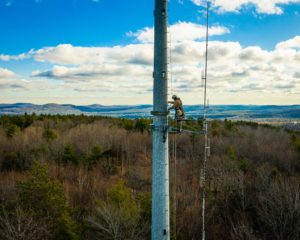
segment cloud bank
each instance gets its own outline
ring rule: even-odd
[[[15,73],[5,68],[0,68],[0,79],[6,79],[11,78],[15,76]]]
[[[76,85],[77,91],[82,87],[86,90],[86,84],[94,84],[100,90],[142,92],[151,90],[152,82],[151,72],[152,74],[153,45],[143,43],[122,47],[107,49],[89,47],[83,48],[70,45],[60,45],[56,47],[38,50],[35,58],[39,61],[48,61],[55,64],[64,64],[64,66],[58,65],[47,71],[36,71],[31,74],[35,77],[43,77],[63,80],[67,83]],[[298,82],[300,62],[300,45],[297,41],[298,37],[278,44],[274,50],[270,51],[264,50],[257,46],[243,48],[238,42],[210,41],[209,46],[209,72],[210,86],[226,92],[251,91],[261,91],[265,93],[287,91],[291,93],[299,92],[300,86]],[[188,91],[192,92],[199,91],[201,87],[201,72],[203,68],[203,62],[205,51],[205,43],[200,41],[185,41],[174,43],[171,48],[172,56],[171,65],[174,91]],[[68,66],[68,64],[77,64],[77,66]]]
[[[118,97],[128,94],[132,96],[141,96],[135,94],[142,94],[147,97],[147,101],[150,102],[152,89],[153,53],[153,29],[145,28],[130,34],[136,43],[123,46],[103,47],[82,47],[65,44],[33,50],[20,55],[25,58],[32,58],[34,61],[53,65],[50,69],[44,70],[37,69],[31,73],[31,82],[26,84],[27,88],[32,87],[47,88],[49,81],[54,81],[61,91],[66,90],[89,95],[93,93],[102,95],[109,94],[110,98]],[[225,98],[239,97],[246,103],[252,103],[254,97],[260,96],[262,101],[277,96],[296,98],[300,95],[300,35],[279,43],[273,50],[265,50],[258,46],[242,47],[239,42],[209,41],[209,61],[208,76],[209,88],[219,103],[223,103]],[[205,43],[203,39],[203,27],[192,23],[180,22],[170,27],[178,35],[170,46],[170,63],[169,67],[170,91],[183,95],[191,103],[200,103],[201,99],[195,100],[195,95],[201,95],[202,87],[202,74],[205,52]],[[224,27],[220,26],[209,29],[214,35],[225,34],[229,31]],[[14,73],[6,69],[0,69],[0,78],[14,77]],[[4,60],[16,60],[16,56],[6,56]],[[138,100],[132,100],[134,104],[142,101]]]
[[[242,9],[246,7],[253,6],[256,10],[257,13],[264,14],[283,14],[283,6],[286,5],[291,4],[300,3],[300,0],[210,0],[212,8],[221,13],[228,12],[238,12]],[[201,0],[191,0],[192,2],[198,6],[203,6],[206,2],[207,1]]]
[[[26,88],[24,81],[20,80],[17,75],[17,74],[10,70],[5,68],[0,68],[0,92],[4,90],[10,89],[17,90],[25,90]]]
[[[172,42],[193,41],[204,39],[206,35],[206,26],[197,24],[190,22],[179,22],[169,27],[170,37]],[[147,27],[143,29],[136,32],[128,32],[126,36],[135,37],[139,42],[144,43],[153,43],[154,41],[154,29],[152,28]],[[212,36],[216,36],[223,35],[231,32],[230,31],[229,29],[223,26],[213,26],[209,28],[209,35]]]

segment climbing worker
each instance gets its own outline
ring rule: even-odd
[[[185,116],[185,115],[182,102],[180,98],[175,95],[172,96],[173,101],[168,101],[168,103],[174,104],[167,110],[175,109],[175,116],[176,120],[182,120]]]

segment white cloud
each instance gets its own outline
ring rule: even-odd
[[[207,1],[205,0],[189,0],[195,4],[195,5],[200,6],[206,7],[207,5]]]
[[[19,77],[17,74],[10,70],[5,68],[0,68],[0,92],[1,92],[8,89],[18,90],[22,90],[26,89],[26,84],[23,80],[19,79]]]
[[[277,50],[284,49],[296,49],[300,50],[300,36],[297,36],[293,38],[286,41],[284,41],[280,43],[277,44],[276,47]]]
[[[37,50],[33,50],[23,55],[32,57],[36,61],[54,65],[47,70],[37,70],[32,72],[31,82],[21,83],[28,89],[44,89],[43,91],[51,91],[44,86],[49,86],[48,80],[55,83],[55,89],[62,91],[75,92],[84,96],[88,93],[92,95],[97,93],[107,96],[111,99],[122,99],[125,95],[133,104],[141,101],[134,98],[135,94],[141,94],[148,97],[146,101],[150,102],[153,80],[152,76],[153,68],[153,44],[150,37],[140,38],[144,32],[150,32],[143,29],[135,35],[137,43],[123,46],[103,47],[83,47],[66,44],[50,47],[45,47]],[[218,102],[223,103],[239,96],[238,101],[242,103],[255,103],[256,96],[261,96],[258,101],[266,101],[281,96],[280,99],[297,99],[300,92],[299,74],[300,64],[300,52],[299,43],[300,35],[292,39],[278,43],[273,50],[265,50],[258,46],[242,47],[239,42],[209,41],[209,67],[208,76],[209,86]],[[201,74],[203,66],[205,51],[205,42],[200,40],[202,36],[199,32],[194,34],[193,30],[195,25],[188,23],[178,23],[173,26],[176,32],[181,32],[181,36],[176,39],[171,45],[171,64],[169,68],[172,73],[172,80],[173,91],[180,94],[191,103],[196,103],[200,100],[192,97],[202,92]],[[186,34],[182,28],[191,27],[191,35]],[[2,69],[2,75],[9,75],[8,71]]]
[[[199,40],[205,38],[206,34],[206,26],[190,22],[178,22],[177,24],[171,25],[169,30],[170,32],[170,41],[174,42],[191,41]],[[143,29],[136,32],[128,32],[127,35],[130,36],[135,37],[139,42],[144,43],[153,43],[154,41],[154,29],[152,28],[147,27]],[[223,35],[228,33],[231,31],[227,28],[222,26],[213,26],[209,28],[209,36]]]
[[[282,14],[283,12],[282,6],[285,5],[296,3],[300,3],[300,0],[210,0],[212,7],[213,8],[219,12],[238,12],[243,8],[249,6],[254,6],[256,10],[258,13],[267,14]],[[204,0],[191,0],[193,3],[199,6],[203,6]]]
[[[0,61],[9,61],[13,60],[17,61],[18,60],[22,60],[28,58],[30,58],[31,53],[33,52],[31,51],[27,53],[23,53],[18,55],[10,55],[0,54]]]
[[[129,64],[115,64],[93,65],[89,64],[87,65],[81,65],[77,67],[54,66],[51,71],[34,71],[32,74],[33,77],[45,77],[58,79],[62,79],[68,81],[84,81],[95,80],[95,78],[103,78],[103,80],[115,79],[119,79],[124,77],[131,76],[135,78],[138,78],[145,75],[145,69],[150,69],[143,67],[137,65],[133,66]]]
[[[0,68],[0,79],[6,79],[11,78],[15,76],[15,73],[5,68]]]
[[[150,64],[152,57],[152,51],[150,45],[138,45],[140,44],[122,46],[106,47],[79,47],[73,46],[69,44],[61,44],[55,47],[48,47],[40,49],[35,52],[33,56],[36,61],[44,62],[48,62],[56,64],[72,64],[76,65],[92,63],[93,64],[100,64],[108,62],[120,62],[120,60],[127,62],[133,62],[143,64]]]
[[[15,94],[17,90],[18,92],[27,91],[33,91],[38,90],[36,91],[44,90],[48,90],[49,88],[49,84],[48,79],[34,79],[34,81],[23,78],[14,72],[8,69],[4,68],[0,68],[0,90],[1,94],[2,94],[8,91],[13,91]],[[2,98],[6,95],[1,95]]]
[[[67,87],[79,91],[127,92],[137,93],[150,91],[152,84],[152,56],[153,44],[137,44],[120,47],[102,48],[66,46],[67,50],[62,52],[63,45],[52,47],[50,52],[55,54],[44,54],[45,49],[38,50],[35,57],[44,61],[50,61],[57,64],[65,64],[64,66],[58,65],[47,71],[36,71],[32,73],[32,77],[42,77],[62,80]],[[242,92],[246,94],[254,92],[268,94],[276,92],[299,92],[300,85],[296,81],[299,77],[300,51],[295,48],[294,40],[289,40],[278,44],[279,47],[285,45],[284,49],[278,47],[271,51],[264,50],[256,45],[244,48],[237,42],[210,41],[209,46],[209,82],[214,91],[224,93]],[[199,92],[201,88],[201,72],[203,68],[203,62],[205,51],[205,42],[195,41],[183,41],[172,44],[172,57],[171,66],[174,91],[183,93]],[[95,52],[102,56],[101,61],[97,58],[92,58]],[[75,59],[79,59],[75,66],[67,66],[71,63],[76,64]],[[45,51],[49,53],[49,48]]]

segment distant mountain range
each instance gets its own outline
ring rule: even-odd
[[[95,104],[86,106],[80,106],[69,104],[55,104],[51,103],[49,104],[39,105],[28,103],[16,103],[14,104],[0,104],[0,115],[6,114],[15,115],[27,113],[29,114],[33,113],[40,114],[73,114],[77,115],[81,114],[90,115],[97,115],[126,118],[130,118],[151,117],[150,113],[152,110],[152,105],[121,105],[107,106]],[[245,120],[250,119],[300,119],[300,105],[288,105],[284,106],[270,105],[211,105],[207,112],[209,118],[218,119],[241,119]],[[199,105],[189,105],[184,106],[186,115],[192,117],[201,117],[203,114],[203,107]]]

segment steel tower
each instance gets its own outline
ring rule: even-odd
[[[155,0],[155,7],[154,14],[155,18],[154,49],[154,69],[153,76],[154,80],[153,101],[153,111],[150,113],[153,115],[152,136],[152,145],[153,149],[152,156],[152,228],[151,230],[152,240],[169,240],[170,238],[169,187],[169,157],[168,134],[168,72],[167,39],[167,0]]]

